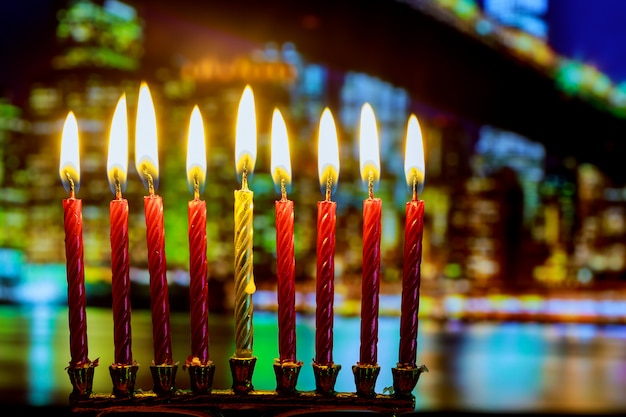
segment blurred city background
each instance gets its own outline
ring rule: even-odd
[[[274,201],[279,199],[270,174],[270,122],[275,106],[284,113],[289,135],[294,180],[288,196],[294,201],[299,355],[307,367],[313,355],[315,292],[316,201],[324,199],[317,176],[317,131],[322,108],[329,106],[337,122],[341,165],[337,191],[336,301],[338,362],[344,365],[339,390],[353,391],[349,367],[358,361],[342,348],[358,339],[362,253],[362,200],[368,196],[360,181],[357,126],[361,106],[368,101],[376,113],[380,134],[381,180],[375,195],[383,200],[381,287],[381,367],[396,366],[405,202],[412,197],[404,179],[404,141],[409,114],[418,116],[424,136],[426,179],[421,197],[425,202],[418,361],[432,368],[416,386],[417,410],[499,410],[609,412],[626,409],[626,356],[620,348],[626,337],[626,174],[621,159],[626,150],[626,61],[616,44],[626,6],[617,0],[597,2],[578,0],[423,0],[356,2],[220,2],[113,0],[52,0],[3,3],[0,81],[0,357],[0,399],[13,403],[47,406],[64,404],[71,387],[64,369],[69,359],[62,199],[67,197],[58,175],[62,123],[70,109],[76,114],[80,133],[81,185],[76,197],[83,199],[86,280],[91,357],[108,366],[113,357],[109,223],[110,192],[106,170],[109,124],[118,98],[125,92],[129,107],[130,154],[128,184],[130,247],[135,357],[146,368],[150,361],[149,280],[142,199],[146,192],[134,167],[134,118],[140,82],[147,81],[153,96],[159,132],[160,176],[158,193],[163,196],[170,303],[176,334],[175,354],[181,362],[188,356],[189,260],[186,204],[190,198],[185,165],[188,123],[193,106],[198,104],[205,123],[208,153],[207,186],[200,198],[206,200],[212,347],[222,362],[215,382],[227,387],[226,358],[232,354],[232,327],[215,317],[230,317],[233,299],[233,191],[239,188],[234,161],[235,123],[238,101],[246,83],[254,88],[258,125],[258,158],[250,186],[254,193],[254,208],[255,342],[261,361],[256,388],[275,388],[271,364],[277,354]],[[96,390],[111,390],[105,367],[97,370]],[[302,375],[303,390],[315,388],[308,368]],[[392,384],[390,374],[378,382],[379,391]],[[141,386],[150,390],[147,374]]]

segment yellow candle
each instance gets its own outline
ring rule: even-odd
[[[253,193],[248,187],[248,181],[253,171],[256,157],[256,120],[253,94],[250,86],[246,86],[240,100],[237,121],[235,156],[237,173],[241,178],[241,189],[234,192],[234,241],[235,255],[234,266],[235,272],[234,276],[235,300],[234,310],[235,322],[235,358],[251,358],[253,342],[253,306],[252,295],[256,290],[253,273]]]

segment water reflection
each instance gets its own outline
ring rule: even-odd
[[[54,389],[53,380],[48,378],[41,378],[41,375],[53,375],[56,370],[52,367],[53,363],[54,350],[50,348],[53,346],[54,324],[54,309],[46,305],[35,306],[32,310],[32,319],[29,326],[31,335],[30,350],[27,363],[37,365],[27,367],[28,371],[26,383],[28,384],[28,388],[26,392],[29,404],[36,406],[44,406],[52,401],[51,394]]]
[[[418,363],[427,365],[431,372],[423,374],[415,390],[417,411],[461,410],[465,411],[616,412],[626,408],[626,399],[623,393],[626,386],[626,326],[618,325],[512,323],[476,323],[421,321],[418,337]],[[43,306],[0,306],[0,402],[44,406],[66,405],[71,386],[65,369],[69,360],[67,308]],[[105,393],[112,391],[108,367],[113,360],[112,316],[110,309],[88,308],[89,359],[99,358],[100,364],[95,373],[94,392]],[[274,390],[275,380],[272,364],[278,353],[276,314],[255,311],[254,322],[254,353],[258,358],[253,378],[254,388],[261,390]],[[358,361],[359,317],[336,317],[334,361],[342,366],[336,385],[337,391],[354,392],[354,381],[350,367]],[[210,357],[216,364],[214,388],[227,390],[232,382],[227,360],[235,352],[232,317],[211,316],[210,321]],[[151,391],[152,383],[149,373],[153,352],[150,312],[135,311],[132,318],[133,354],[140,365],[136,387]],[[379,328],[379,363],[382,369],[375,390],[380,393],[392,385],[391,369],[397,360],[399,337],[399,318],[381,316]],[[314,390],[314,379],[311,365],[314,354],[315,323],[313,316],[297,316],[297,356],[304,364],[298,382],[300,391]],[[177,379],[177,388],[189,389],[188,376],[181,366],[190,351],[189,314],[175,313],[171,315],[173,356],[181,367]]]

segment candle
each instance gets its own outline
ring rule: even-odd
[[[159,171],[157,141],[156,117],[149,88],[146,83],[141,83],[137,112],[135,160],[136,168],[144,185],[149,190],[149,195],[144,197],[144,209],[146,220],[146,225],[148,253],[148,266],[150,278],[150,291],[154,354],[154,365],[172,365],[171,338],[171,332],[169,320],[169,310],[168,287],[166,275],[166,262],[163,217],[163,205],[161,196],[154,193],[158,185],[158,175]]]
[[[86,297],[84,275],[82,224],[82,200],[75,198],[75,193],[80,187],[80,171],[78,133],[77,121],[73,112],[70,111],[66,118],[63,129],[59,170],[60,178],[64,187],[69,193],[69,198],[63,199],[66,259],[66,272],[68,287],[68,312],[70,335],[70,352],[71,356],[70,367],[87,367],[90,363],[88,356],[86,310]]]
[[[317,258],[316,271],[316,317],[315,364],[323,366],[333,366],[332,351],[333,347],[334,265],[336,213],[336,202],[331,201],[332,193],[336,187],[339,173],[339,158],[336,127],[331,112],[327,107],[323,112],[320,121],[318,148],[318,171],[320,183],[325,199],[317,203],[317,231],[316,254]]]
[[[411,191],[411,200],[406,203],[405,236],[404,250],[401,307],[400,336],[399,358],[398,367],[415,368],[416,364],[419,300],[419,293],[421,274],[422,239],[424,220],[424,201],[418,199],[418,194],[423,188],[425,173],[424,156],[421,131],[416,117],[412,114],[408,120],[405,156],[405,171],[406,179]]]
[[[278,188],[282,198],[275,203],[276,245],[278,301],[278,317],[279,359],[280,363],[296,362],[295,299],[295,268],[294,245],[294,202],[287,198],[287,188],[291,183],[291,166],[287,130],[284,120],[280,111],[276,108],[273,113],[271,136],[271,170],[274,183]]]
[[[248,187],[248,182],[253,172],[256,158],[256,119],[253,93],[250,86],[245,86],[238,108],[236,131],[235,159],[237,176],[241,179],[241,189],[234,192],[234,239],[235,257],[234,264],[235,304],[234,308],[235,324],[235,358],[251,358],[253,342],[253,308],[252,295],[256,289],[253,276],[253,193]]]
[[[110,134],[107,164],[108,182],[115,197],[110,203],[110,232],[111,254],[112,284],[112,304],[114,328],[114,360],[117,365],[133,365],[131,345],[131,314],[129,269],[130,263],[128,247],[129,238],[128,233],[128,201],[121,196],[126,187],[128,166],[128,134],[126,104],[126,98],[124,93],[118,101],[113,117]]]
[[[380,176],[380,167],[377,130],[375,116],[372,108],[367,102],[361,108],[360,131],[360,168],[362,181],[368,192],[368,198],[363,201],[363,244],[362,277],[361,326],[360,365],[377,365],[378,320],[379,308],[380,262],[381,216],[382,200],[374,197],[374,186],[378,183]]]
[[[201,115],[198,106],[194,106],[190,120],[188,138],[187,161],[187,180],[193,194],[193,200],[188,202],[188,228],[190,263],[190,308],[191,330],[191,351],[192,361],[196,361],[205,366],[209,360],[208,304],[207,248],[206,229],[206,202],[199,198],[200,192],[204,189],[206,178],[206,147],[204,137],[204,128]]]

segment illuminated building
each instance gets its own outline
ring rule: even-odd
[[[85,244],[88,283],[108,291],[110,276],[108,201],[112,198],[105,173],[108,128],[114,106],[122,91],[128,95],[132,160],[133,156],[132,123],[139,81],[148,79],[153,87],[158,124],[162,169],[159,190],[165,201],[166,248],[171,280],[176,288],[186,286],[188,262],[186,204],[190,197],[183,170],[187,124],[192,105],[198,104],[207,127],[208,179],[205,194],[209,219],[207,230],[211,282],[229,286],[232,264],[232,192],[236,185],[232,159],[236,104],[244,84],[250,82],[256,91],[259,113],[259,155],[269,155],[269,119],[274,105],[285,110],[294,165],[294,182],[290,194],[296,203],[296,273],[299,284],[308,291],[315,269],[315,202],[321,197],[315,176],[316,131],[320,113],[327,104],[337,111],[342,168],[338,199],[338,228],[336,263],[339,288],[356,298],[361,277],[361,210],[364,194],[358,173],[357,116],[364,101],[371,102],[379,122],[382,176],[378,194],[383,200],[382,271],[383,291],[397,291],[402,271],[401,254],[404,205],[408,196],[402,171],[404,131],[408,113],[416,113],[423,129],[427,163],[426,186],[421,197],[427,202],[422,268],[425,291],[499,285],[525,288],[534,283],[545,284],[547,274],[560,283],[570,282],[577,273],[604,273],[617,278],[623,270],[621,245],[610,241],[621,237],[618,224],[623,215],[619,199],[609,204],[605,197],[577,200],[574,161],[567,176],[556,175],[549,164],[551,153],[532,138],[487,125],[475,126],[456,114],[431,107],[402,88],[375,75],[356,71],[340,71],[325,63],[309,62],[293,42],[259,44],[207,27],[194,27],[204,48],[199,53],[160,51],[147,56],[144,22],[138,11],[121,1],[70,1],[67,8],[58,14],[57,49],[48,70],[32,81],[26,106],[22,110],[5,101],[0,106],[0,140],[3,146],[0,164],[3,221],[11,226],[1,244],[24,251],[24,261],[34,265],[60,265],[64,259],[61,199],[65,196],[57,175],[61,124],[69,108],[77,113],[81,138],[82,185],[77,195],[84,200]],[[273,286],[275,242],[273,203],[277,196],[269,173],[268,158],[260,157],[253,179],[255,194],[255,259],[259,288]],[[144,284],[148,281],[142,202],[144,190],[131,163],[126,195],[130,204],[130,243],[133,283]],[[475,7],[462,8],[472,2],[454,2],[468,23],[479,18]],[[598,230],[603,225],[591,244],[587,237]],[[601,185],[593,193],[603,193],[607,185]],[[549,67],[554,63],[549,57],[542,63]],[[59,267],[58,281],[65,279]]]

